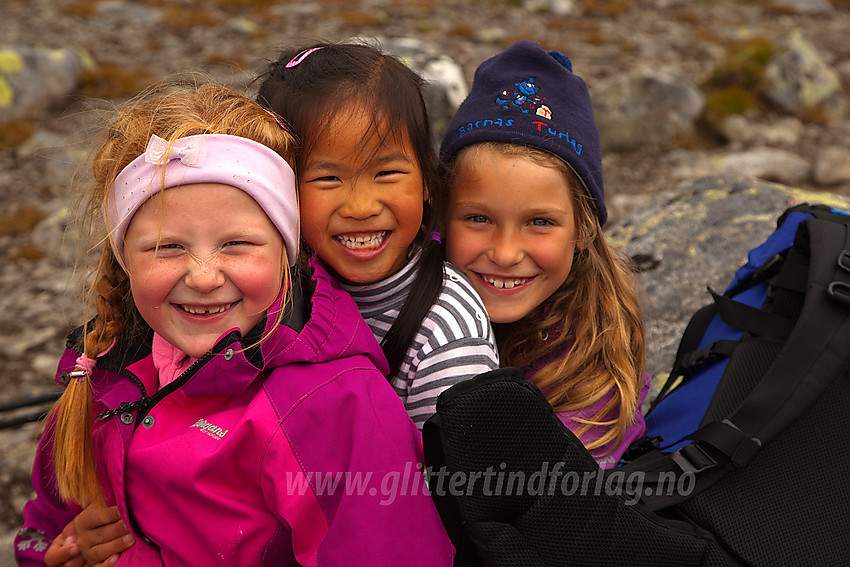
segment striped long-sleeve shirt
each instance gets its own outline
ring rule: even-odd
[[[442,290],[437,300],[423,320],[419,333],[415,336],[397,373],[389,381],[402,400],[412,420],[421,429],[425,421],[434,414],[437,398],[442,391],[454,384],[484,372],[498,368],[499,364],[494,334],[482,302],[466,278],[450,264],[444,262]],[[419,256],[415,255],[401,271],[382,281],[362,286],[342,285],[352,296],[365,320],[379,342],[383,340],[408,296],[419,269]]]

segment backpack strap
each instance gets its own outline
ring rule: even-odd
[[[716,305],[712,303],[702,307],[693,315],[686,328],[681,339],[676,355],[673,369],[668,378],[653,402],[650,411],[662,400],[680,383],[680,379],[685,380],[691,375],[691,369],[707,361],[712,354],[709,349],[698,349],[701,338],[709,324],[717,313]]]
[[[794,332],[768,372],[730,418],[704,432],[698,431],[694,438],[717,445],[724,445],[739,435],[734,430],[751,435],[753,442],[759,445],[772,439],[816,399],[822,390],[845,367],[850,351],[850,321],[846,291],[850,289],[850,262],[845,263],[850,247],[850,225],[827,222],[809,221],[803,224],[802,238],[808,237],[813,259],[817,256],[817,250],[839,249],[838,257],[833,257],[831,262],[811,262],[810,287],[805,306]],[[748,459],[738,466],[745,465]]]
[[[693,442],[670,454],[653,451],[625,466],[647,471],[647,479],[659,478],[663,475],[690,473],[696,476],[696,489],[687,495],[644,495],[644,501],[653,511],[666,508],[682,501],[705,489],[721,478],[730,470],[746,466],[758,453],[760,449],[807,409],[850,361],[850,225],[850,216],[841,220],[815,218],[804,221],[798,230],[794,248],[809,256],[810,264],[806,299],[799,318],[784,347],[760,381],[738,408],[724,419],[708,423],[686,438]],[[824,251],[840,251],[825,257]]]
[[[696,370],[721,358],[729,358],[740,343],[739,339],[719,340],[703,348],[699,348],[701,341],[714,317],[719,314],[724,322],[743,331],[765,338],[770,338],[785,342],[794,325],[780,316],[767,313],[754,307],[749,307],[730,299],[756,283],[766,281],[773,287],[805,293],[808,283],[809,266],[807,258],[788,257],[787,250],[765,258],[742,277],[736,275],[736,280],[724,294],[718,294],[711,287],[707,288],[714,300],[694,313],[687,326],[680,341],[671,373],[650,407],[649,413],[676,387],[689,380]],[[777,221],[777,230],[788,222],[797,227],[803,219],[796,219],[792,224],[789,218],[793,213],[804,218],[820,218],[840,224],[850,222],[850,217],[845,213],[820,204],[803,203],[786,209]],[[850,300],[850,288],[845,293]],[[850,256],[845,261],[850,266]],[[750,263],[755,259],[751,255]]]

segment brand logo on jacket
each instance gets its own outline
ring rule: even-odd
[[[190,427],[193,428],[199,428],[208,435],[216,439],[223,438],[227,434],[229,430],[224,429],[209,422],[202,418],[201,418]]]

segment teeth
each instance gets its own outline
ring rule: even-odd
[[[497,288],[507,288],[509,289],[527,282],[531,278],[509,279],[505,279],[495,278],[491,276],[483,275],[482,276],[483,279],[492,285]]]
[[[201,315],[208,315],[220,313],[225,311],[231,307],[232,303],[230,303],[225,305],[208,309],[204,308],[200,308],[190,307],[185,305],[181,305],[181,308],[185,311],[192,314]]]
[[[356,237],[340,235],[335,237],[343,246],[352,249],[367,249],[376,248],[380,246],[387,235],[387,231],[382,232],[366,236],[356,236]]]

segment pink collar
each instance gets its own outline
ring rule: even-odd
[[[155,332],[152,344],[152,352],[153,362],[159,376],[159,385],[160,389],[173,381],[196,360],[172,345]]]

